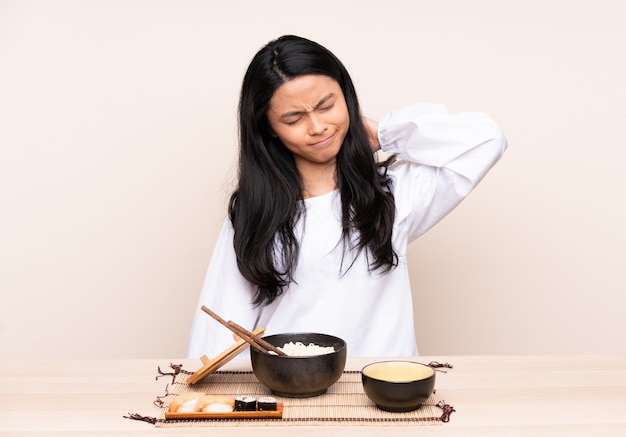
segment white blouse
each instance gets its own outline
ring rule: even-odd
[[[340,271],[342,258],[340,195],[338,191],[305,200],[306,214],[297,226],[296,235],[300,235],[300,256],[295,275],[297,283],[291,284],[279,298],[269,306],[255,308],[251,303],[256,289],[242,277],[237,267],[233,244],[233,231],[229,220],[225,220],[214,250],[193,323],[188,358],[197,358],[204,354],[212,358],[234,343],[232,333],[201,310],[203,304],[227,320],[232,320],[250,330],[265,325],[266,335],[289,332],[316,332],[334,335],[345,339],[349,356],[408,356],[417,355],[413,318],[413,305],[406,257],[407,245],[428,230],[459,204],[479,182],[502,155],[508,144],[500,128],[487,115],[480,113],[449,114],[444,105],[414,104],[406,108],[386,115],[379,123],[379,140],[383,150],[397,155],[401,160],[389,169],[396,203],[396,217],[393,230],[393,245],[399,257],[399,266],[385,274],[369,271],[365,253],[361,253],[349,270],[345,269],[352,261],[348,255],[344,261],[344,271]]]

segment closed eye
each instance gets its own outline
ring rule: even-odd
[[[335,95],[334,93],[330,93],[318,102],[313,109],[319,111],[329,111],[334,107],[336,98],[334,99]],[[284,120],[293,117],[298,117],[297,119],[288,121],[284,121],[286,125],[291,126],[295,125],[302,119],[301,115],[307,111],[290,111],[281,115],[280,119]]]

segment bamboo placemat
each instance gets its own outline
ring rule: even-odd
[[[155,427],[243,427],[325,425],[330,426],[404,426],[437,425],[448,419],[452,407],[446,404],[434,393],[424,405],[415,411],[403,413],[393,413],[380,410],[374,404],[363,392],[360,371],[345,371],[340,379],[324,394],[316,397],[299,399],[274,396],[278,401],[284,402],[283,419],[252,419],[166,420],[165,415],[171,401],[175,396],[191,391],[195,391],[210,394],[249,395],[254,397],[273,396],[269,389],[260,383],[251,371],[218,371],[208,376],[198,383],[191,385],[185,382],[191,373],[179,370],[176,374],[172,374],[173,382],[167,386],[165,395],[156,398],[162,409],[155,422]]]

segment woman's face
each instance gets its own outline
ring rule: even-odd
[[[336,156],[341,148],[349,127],[349,115],[344,96],[338,83],[332,78],[322,75],[304,75],[285,82],[276,90],[271,98],[267,115],[272,131],[293,154],[297,168],[302,173],[321,166],[334,168]]]

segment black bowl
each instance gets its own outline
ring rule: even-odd
[[[339,379],[344,370],[347,356],[347,346],[345,341],[335,336],[317,333],[286,333],[267,336],[263,337],[264,340],[277,347],[281,347],[290,342],[301,342],[306,345],[312,343],[325,347],[334,347],[335,352],[327,354],[310,356],[282,356],[260,352],[254,348],[250,349],[252,368],[259,381],[271,389],[273,394],[284,397],[301,398],[317,396],[322,394]]]
[[[435,370],[429,366],[411,361],[384,361],[366,365],[361,371],[363,388],[367,396],[382,410],[393,412],[403,412],[416,410],[430,397],[433,392],[435,384]]]

